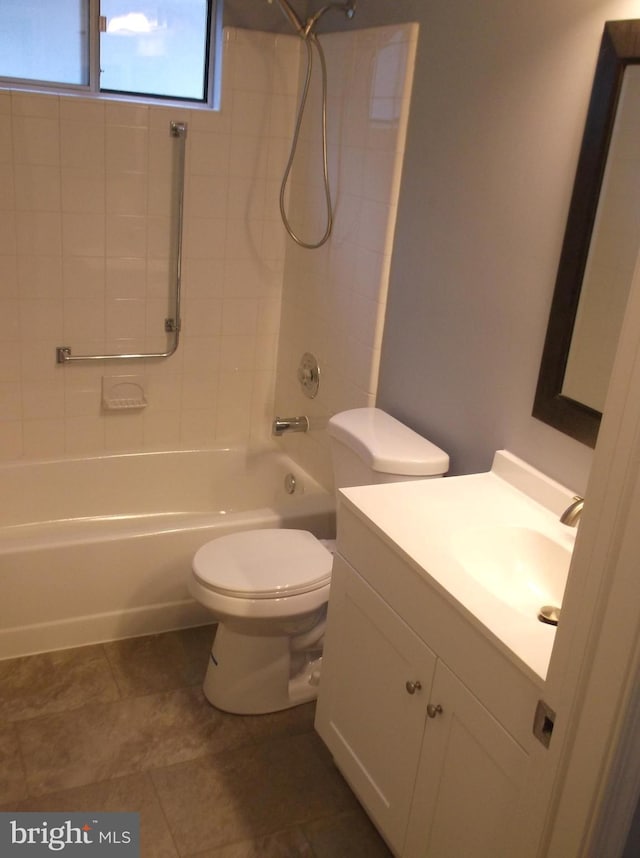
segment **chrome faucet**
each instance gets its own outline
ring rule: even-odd
[[[273,435],[280,436],[286,432],[307,432],[309,429],[309,422],[308,417],[304,416],[292,417],[283,417],[275,416],[272,426]]]
[[[574,496],[573,501],[562,514],[560,518],[560,522],[569,526],[574,527],[578,525],[584,506],[584,498],[578,496]]]

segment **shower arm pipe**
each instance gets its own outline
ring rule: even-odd
[[[303,39],[308,39],[312,34],[313,29],[316,24],[325,13],[332,9],[337,9],[345,12],[346,16],[350,19],[354,17],[356,5],[356,0],[339,0],[339,2],[330,2],[325,5],[313,15],[307,19],[304,23],[293,8],[288,0],[278,0],[278,4],[283,14],[291,23],[296,33]],[[271,5],[274,0],[267,0]]]
[[[89,354],[73,355],[70,347],[66,346],[56,347],[56,362],[60,364],[77,361],[113,361],[135,359],[150,359],[167,358],[173,355],[178,349],[181,324],[180,310],[181,306],[182,246],[184,210],[185,162],[185,150],[187,130],[187,123],[170,121],[170,136],[176,138],[179,147],[178,152],[177,189],[175,284],[174,315],[165,319],[165,333],[174,335],[171,344],[167,351],[159,352],[133,353],[127,354]]]
[[[290,22],[297,34],[304,38],[306,36],[304,24],[288,1],[289,0],[278,0],[278,4],[283,14]],[[274,0],[268,0],[268,4],[273,4]]]
[[[302,29],[300,35],[304,38],[308,38],[312,33],[313,29],[322,16],[328,11],[332,9],[336,9],[344,12],[349,19],[352,19],[355,13],[356,0],[347,0],[347,2],[332,2],[325,5],[312,16],[308,18]]]

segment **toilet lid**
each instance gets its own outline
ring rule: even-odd
[[[238,598],[270,598],[296,595],[316,589],[330,582],[332,555],[309,531],[284,529],[267,529],[240,532],[212,540],[201,547],[194,556],[193,570],[200,582],[210,589]]]

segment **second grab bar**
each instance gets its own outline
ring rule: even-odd
[[[176,193],[175,212],[176,226],[175,267],[174,271],[175,283],[174,317],[165,319],[165,333],[173,335],[173,339],[167,351],[147,353],[119,354],[73,355],[70,346],[60,346],[56,348],[56,363],[61,364],[73,361],[103,361],[124,360],[146,358],[167,358],[174,354],[178,348],[181,323],[180,313],[181,303],[182,236],[183,232],[185,169],[185,149],[187,129],[187,123],[170,121],[170,136],[178,139],[179,145],[177,156]]]

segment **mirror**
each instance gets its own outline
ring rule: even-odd
[[[533,410],[533,416],[590,446],[595,446],[604,399],[640,241],[640,108],[640,36],[640,21],[606,22],[601,43],[559,265]]]

